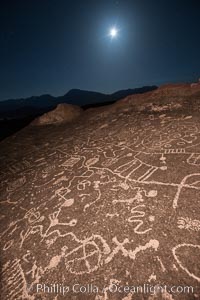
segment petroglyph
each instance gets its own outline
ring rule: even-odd
[[[71,168],[80,161],[80,157],[72,157],[74,156],[71,157],[63,163],[62,164],[63,167],[70,167]]]
[[[3,299],[17,300],[24,299],[35,299],[29,295],[28,296],[27,285],[24,273],[21,267],[20,262],[20,261],[16,259],[12,261],[9,261],[3,266],[1,274],[2,282],[1,282],[3,289],[2,287],[1,295]]]
[[[183,188],[190,188],[198,190],[200,190],[200,173],[193,173],[195,174],[190,174],[184,177],[180,184],[178,185],[178,189],[173,201],[173,208],[175,209],[177,208],[180,195]],[[188,180],[188,184],[187,182]]]
[[[137,254],[151,248],[156,251],[157,251],[159,246],[159,242],[156,240],[151,240],[143,246],[141,246],[141,245],[135,248],[135,250],[129,250],[129,251],[123,246],[131,242],[126,238],[122,243],[118,241],[116,237],[115,237],[111,240],[117,245],[110,255],[106,258],[105,262],[106,264],[111,262],[113,260],[114,256],[118,254],[119,251],[123,253],[121,254],[125,257],[128,257],[133,260],[135,260]]]
[[[191,266],[185,266],[186,262],[185,264],[179,257],[178,252],[180,253],[181,249],[183,252],[185,249],[187,254],[189,252],[186,250],[197,250],[199,253],[200,249],[200,245],[196,245],[183,243],[183,244],[178,245],[173,248],[172,251],[172,252],[177,263],[180,268],[187,273],[189,277],[191,277],[195,279],[199,282],[200,282],[200,276],[199,267],[197,270],[197,274],[194,274],[191,270]]]
[[[200,220],[192,220],[191,218],[187,217],[180,217],[182,218],[178,218],[177,225],[178,223],[178,228],[183,229],[185,229],[191,231],[199,231],[200,229]]]
[[[8,188],[7,186],[7,191],[9,192],[13,192],[17,189],[23,186],[26,182],[26,178],[25,177],[21,177],[23,178],[20,178],[17,180],[9,184]]]
[[[198,153],[192,153],[188,159],[187,158],[187,163],[195,166],[199,166],[200,164],[200,154]]]
[[[151,230],[153,229],[151,228],[149,228],[145,230],[140,229],[140,227],[143,227],[144,222],[138,218],[144,218],[145,216],[145,212],[139,209],[145,207],[145,205],[139,205],[131,209],[131,217],[128,218],[128,222],[131,223],[135,223],[137,224],[134,229],[134,232],[138,234],[144,234]]]

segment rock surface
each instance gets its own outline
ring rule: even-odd
[[[61,103],[63,104],[58,104],[56,108],[53,110],[44,114],[41,116],[35,119],[32,123],[32,125],[40,125],[53,124],[57,124],[65,122],[69,122],[73,121],[79,117],[82,111],[82,109],[78,106],[69,104]]]
[[[72,300],[151,300],[155,299],[182,300],[200,299],[200,90],[198,86],[184,85],[164,86],[153,92],[142,95],[128,97],[112,106],[86,111],[73,123],[36,127],[30,126],[4,141],[0,145],[0,177],[1,213],[0,217],[1,291],[2,299],[17,300],[25,299]],[[160,289],[166,286],[166,292]],[[151,294],[155,288],[155,295]]]

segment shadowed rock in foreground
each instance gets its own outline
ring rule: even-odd
[[[166,299],[200,299],[200,134],[200,85],[173,85],[162,87],[148,94],[130,96],[110,106],[85,111],[75,122],[57,125],[49,125],[40,127],[30,126],[1,143],[0,172],[1,216],[0,218],[2,299],[46,299],[50,300],[69,299],[105,300]],[[167,292],[160,294],[158,286],[163,287],[167,285]],[[157,285],[157,294],[151,295],[152,289]],[[142,288],[136,293],[139,284]]]

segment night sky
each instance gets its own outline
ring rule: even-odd
[[[169,82],[177,82],[197,80],[200,76],[200,0],[117,0],[82,0],[78,1],[60,0],[2,0],[0,6],[0,100],[11,98],[27,97],[32,95],[51,94],[55,96],[61,95],[74,88],[110,93],[122,89],[139,87],[145,85],[158,85]],[[111,39],[107,32],[114,26],[118,29],[118,34],[116,38]]]

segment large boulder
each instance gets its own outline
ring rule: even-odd
[[[44,114],[41,116],[35,119],[32,123],[32,125],[40,125],[53,124],[57,124],[65,122],[70,122],[74,120],[78,117],[79,117],[82,111],[82,109],[78,106],[69,104],[61,103],[63,104],[58,104],[56,108],[53,110]]]

